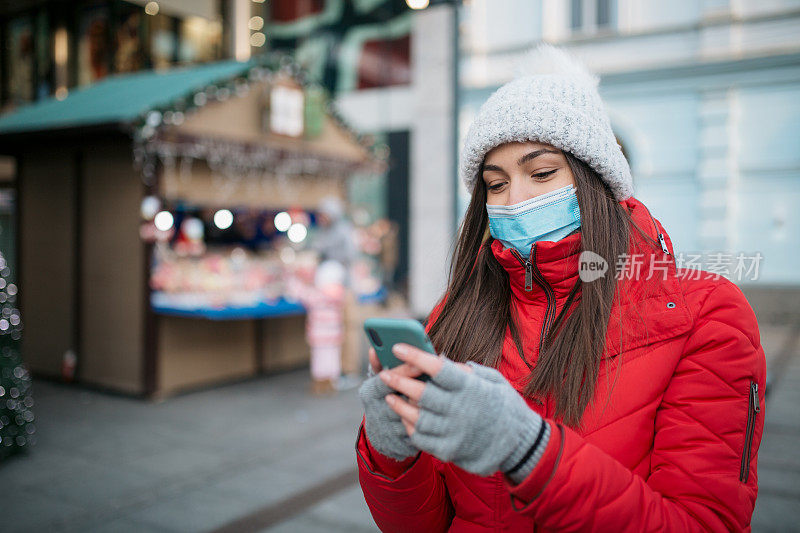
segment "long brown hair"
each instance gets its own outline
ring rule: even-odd
[[[556,403],[555,415],[568,425],[578,427],[585,409],[594,394],[601,358],[605,347],[607,328],[617,284],[615,259],[627,253],[632,222],[627,211],[614,197],[611,191],[592,168],[565,150],[566,159],[574,177],[581,217],[581,251],[592,251],[609,261],[609,272],[591,283],[577,280],[561,310],[540,345],[541,351],[535,366],[527,377],[524,394],[541,400],[552,394]],[[508,274],[491,252],[492,237],[487,235],[486,186],[479,172],[469,205],[463,220],[452,256],[444,305],[428,333],[437,351],[456,361],[471,361],[497,368],[505,334],[507,328],[521,356],[525,361],[518,323],[512,314],[511,293]]]

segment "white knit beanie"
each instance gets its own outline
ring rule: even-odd
[[[481,107],[475,119],[469,127],[461,154],[460,168],[461,178],[470,194],[477,179],[480,166],[487,152],[503,143],[532,141],[545,143],[568,152],[585,162],[599,174],[620,202],[633,194],[632,178],[629,166],[613,133],[609,119],[598,91],[599,77],[591,72],[574,55],[547,43],[541,43],[530,51],[517,67],[514,79],[496,90]]]

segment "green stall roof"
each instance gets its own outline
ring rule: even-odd
[[[164,71],[144,71],[127,74],[112,75],[92,85],[72,90],[64,100],[53,98],[22,106],[0,117],[0,135],[35,132],[86,126],[131,122],[150,109],[169,107],[171,103],[183,97],[187,97],[209,85],[226,81],[242,75],[256,65],[253,61],[241,62],[230,60],[188,67],[179,67]]]

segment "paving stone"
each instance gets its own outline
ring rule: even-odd
[[[262,531],[272,533],[331,532],[353,533],[370,532],[379,531],[372,518],[359,485],[355,484],[309,509],[295,517]]]
[[[42,531],[52,531],[60,524],[66,523],[74,517],[83,513],[89,502],[84,505],[76,505],[66,501],[61,498],[45,495],[38,491],[26,489],[3,491],[2,530],[7,533]]]
[[[800,505],[797,498],[790,498],[771,495],[768,497],[758,497],[754,513],[753,519],[751,523],[753,533],[790,533],[800,531]]]
[[[33,382],[38,443],[27,454],[9,458],[0,468],[4,481],[17,488],[5,501],[11,505],[3,510],[2,531],[106,532],[149,531],[171,533],[212,530],[296,495],[356,467],[354,444],[362,412],[356,389],[321,398],[309,395],[307,369],[189,393],[157,402],[147,402],[40,380]],[[753,523],[753,531],[800,531],[800,456],[796,453],[800,429],[800,356],[791,353],[770,394],[766,415],[766,428],[759,456],[760,491]],[[377,531],[358,484],[354,482],[268,530],[282,532],[358,532]],[[761,328],[771,365],[788,336],[789,326]]]

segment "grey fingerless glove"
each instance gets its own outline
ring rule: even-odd
[[[472,372],[466,372],[449,359],[444,358],[444,366],[427,384],[419,401],[420,415],[410,440],[414,445],[444,461],[451,462],[466,470],[485,477],[499,470],[504,472],[516,483],[521,482],[532,470],[541,456],[549,440],[550,426],[530,407],[498,370],[469,361]]]
[[[399,461],[415,455],[420,451],[412,444],[399,415],[392,410],[385,400],[386,395],[395,392],[382,381],[379,376],[375,375],[364,381],[359,389],[359,396],[364,407],[365,415],[365,425],[364,429],[371,445],[381,454]]]

